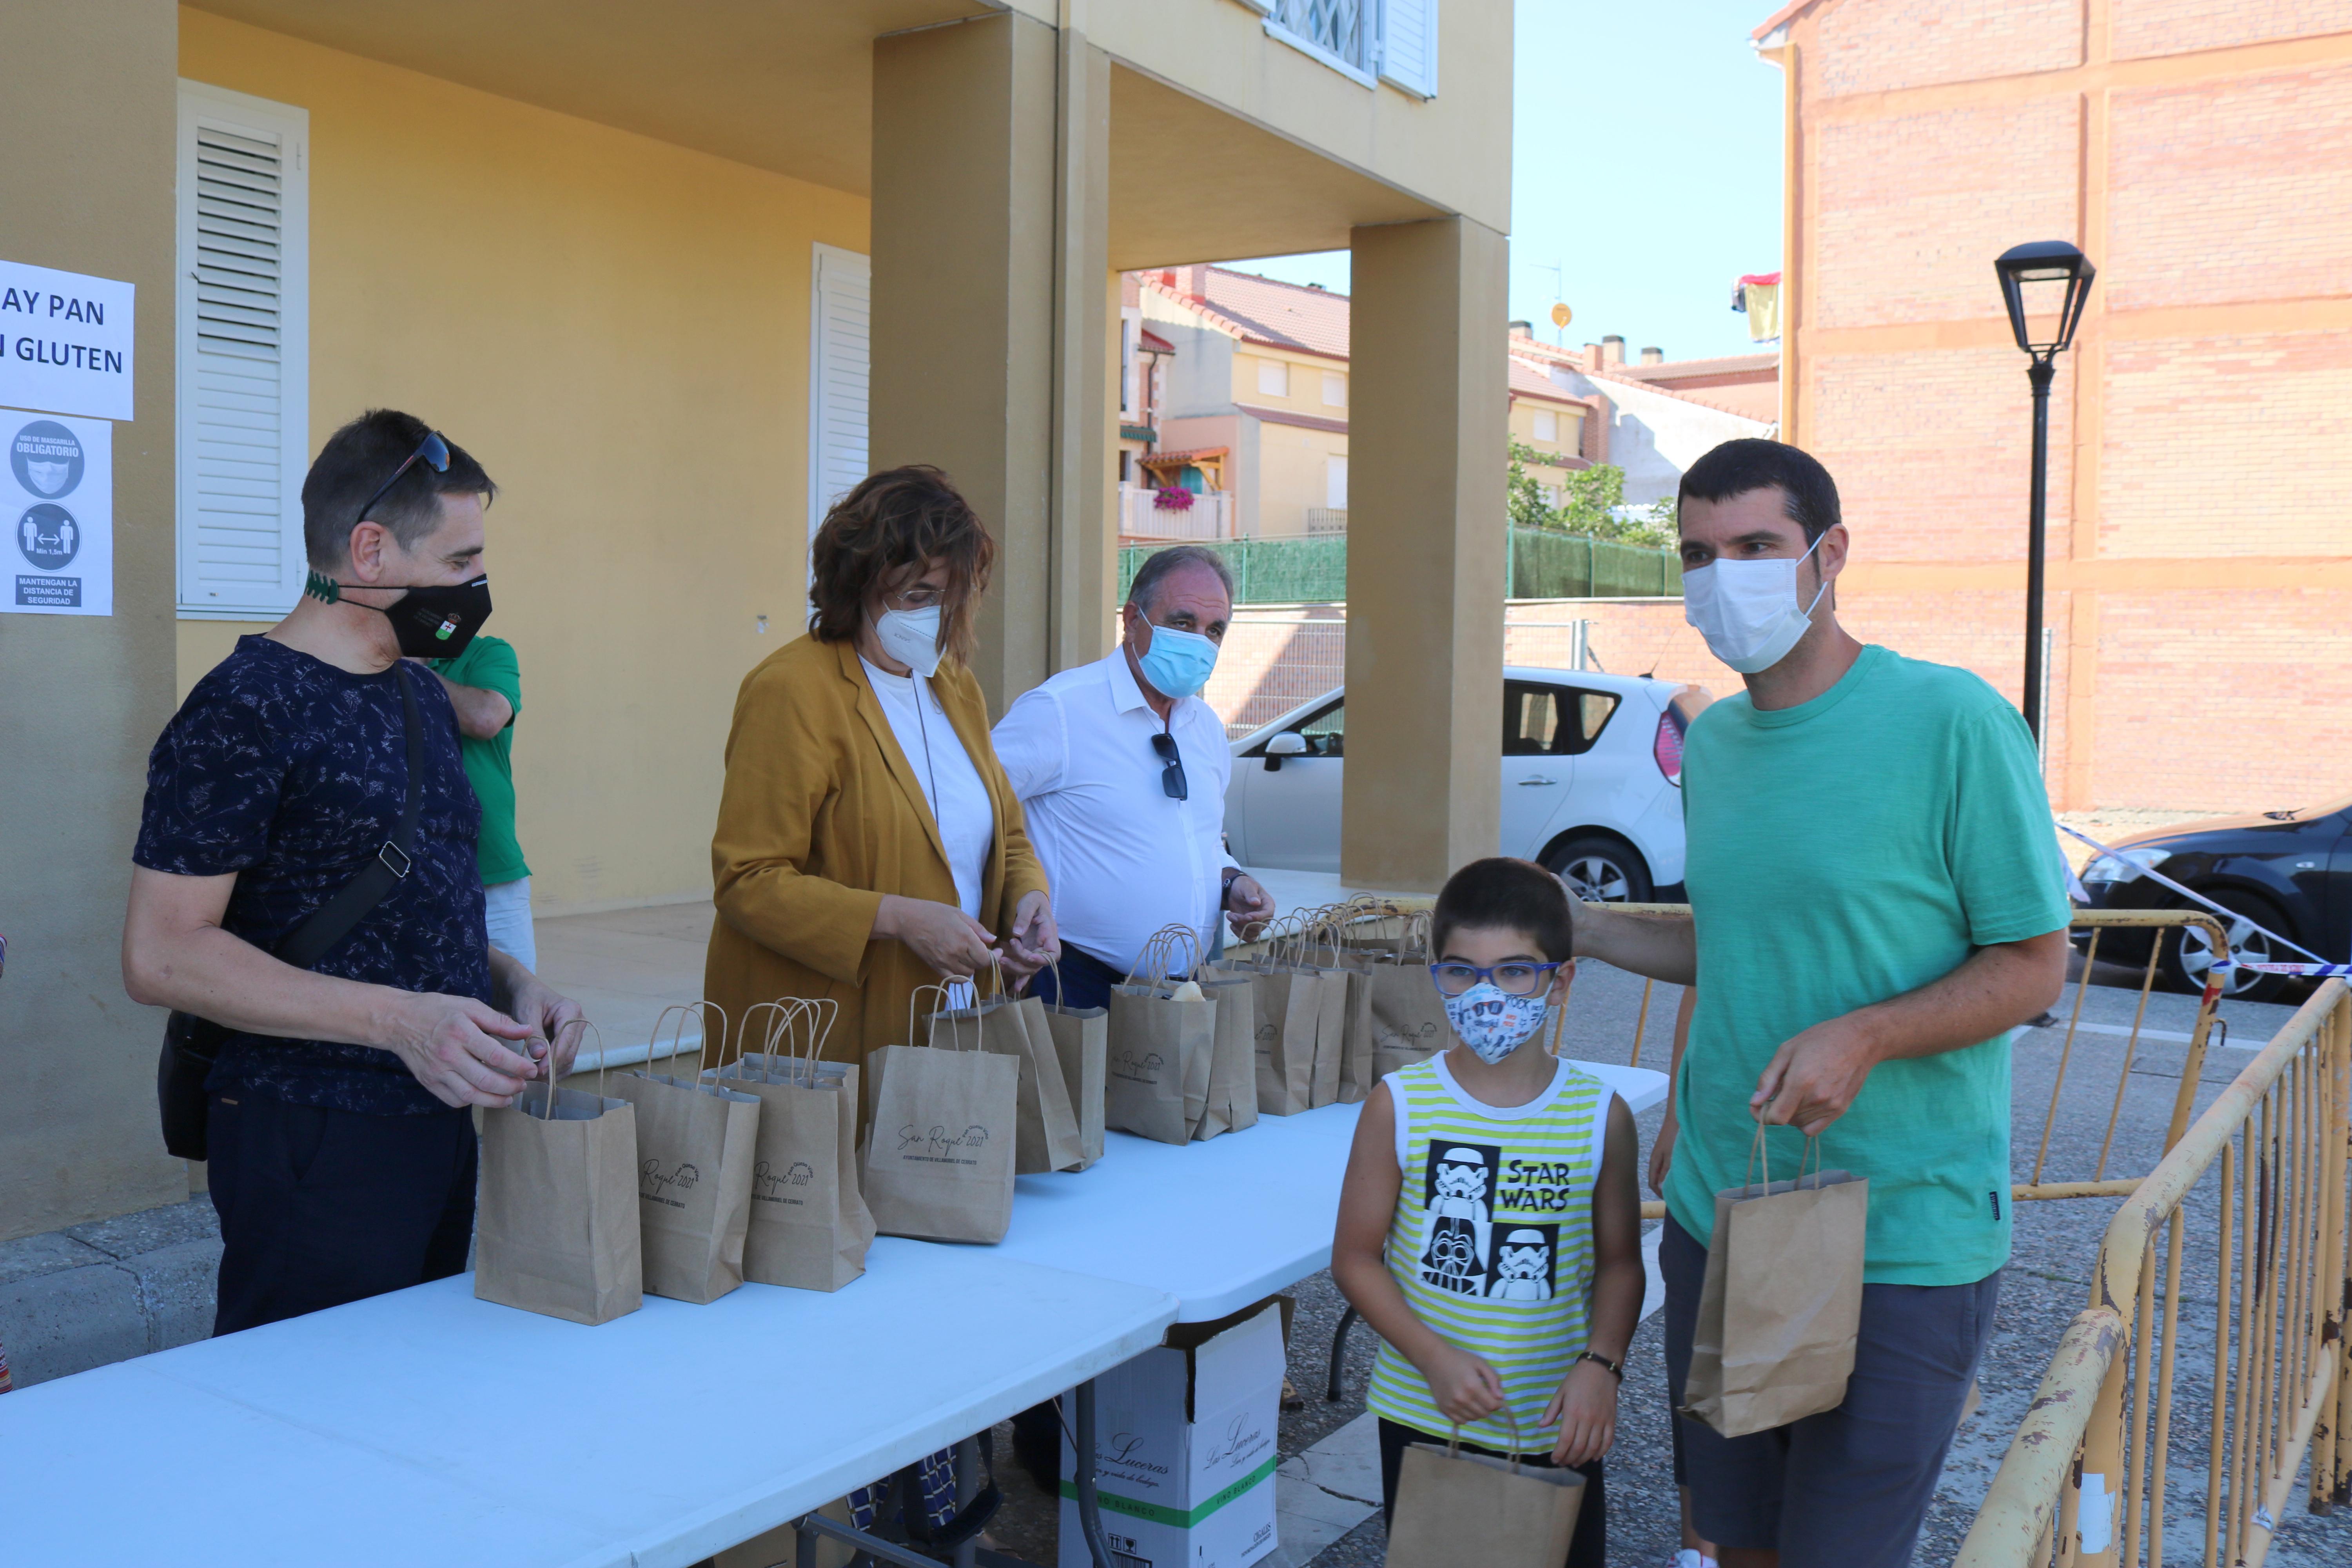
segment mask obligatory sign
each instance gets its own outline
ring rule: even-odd
[[[134,284],[12,262],[0,261],[0,405],[119,421],[133,419]]]
[[[111,425],[103,419],[57,418],[0,408],[0,438],[5,438],[5,468],[0,472],[0,517],[5,517],[9,535],[0,552],[9,569],[0,579],[0,612],[106,616],[111,614]]]

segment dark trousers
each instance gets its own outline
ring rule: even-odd
[[[1726,1549],[1778,1550],[1784,1568],[1907,1568],[1980,1355],[1991,1334],[2001,1282],[1999,1270],[1976,1282],[1944,1286],[1864,1283],[1853,1368],[1841,1405],[1776,1428],[1727,1439],[1701,1423],[1676,1416],[1696,1528],[1700,1535]],[[1708,1248],[1669,1217],[1657,1255],[1665,1289],[1664,1347],[1672,1404],[1683,1403]]]
[[[1602,1459],[1572,1468],[1586,1480],[1564,1568],[1606,1568],[1606,1507]],[[1414,1442],[1444,1446],[1447,1437],[1427,1434],[1382,1417],[1377,1422],[1381,1468],[1384,1525],[1392,1523],[1404,1450]],[[1535,1468],[1553,1468],[1549,1452],[1539,1456],[1521,1456],[1521,1463]],[[1465,1444],[1460,1447],[1465,1452],[1503,1458],[1497,1451]]]
[[[1059,963],[1059,984],[1057,988],[1055,968],[1039,971],[1031,983],[1030,993],[1050,1005],[1074,1009],[1106,1008],[1111,986],[1123,983],[1125,975],[1102,961],[1075,948],[1065,945]]]
[[[478,1153],[472,1116],[466,1109],[417,1116],[372,1115],[261,1099],[247,1092],[211,1099],[207,1180],[223,1237],[215,1333],[225,1334],[461,1273],[466,1267],[473,1226]]]

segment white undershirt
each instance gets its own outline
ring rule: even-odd
[[[893,676],[862,658],[861,663],[938,826],[962,910],[975,920],[980,916],[986,866],[995,834],[993,806],[973,763],[943,712],[929,682],[912,676]]]

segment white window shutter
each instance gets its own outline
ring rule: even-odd
[[[178,606],[188,618],[276,619],[293,607],[305,577],[300,490],[308,465],[307,110],[184,80],[179,95],[176,304]]]
[[[1332,510],[1345,510],[1348,506],[1348,477],[1349,460],[1346,456],[1334,456],[1326,458],[1326,508]]]
[[[819,243],[814,247],[810,374],[811,377],[809,447],[810,501],[808,530],[812,538],[831,506],[867,476],[870,316],[870,259],[866,256]]]
[[[1437,89],[1439,0],[1381,0],[1381,47],[1380,77],[1391,84],[1423,98],[1434,98]]]

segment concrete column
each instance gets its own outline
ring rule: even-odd
[[[1104,381],[1100,280],[1108,268],[1108,60],[1082,39],[1016,13],[877,39],[874,57],[870,452],[876,468],[919,460],[944,468],[988,521],[1000,545],[994,580],[982,611],[975,669],[994,712],[1060,666],[1099,652],[1108,591],[1099,468],[1109,409]]]
[[[152,1085],[163,1015],[127,1001],[118,955],[148,752],[173,708],[174,692],[173,359],[177,10],[169,0],[89,5],[68,0],[31,0],[10,8],[5,84],[9,96],[10,156],[0,163],[0,210],[7,213],[5,260],[129,280],[136,285],[134,420],[113,426],[114,609],[110,616],[0,616],[0,918],[10,943],[0,1003],[0,1239],[186,1198],[187,1167],[163,1153]]]
[[[1499,812],[1507,424],[1507,247],[1503,236],[1465,218],[1357,228],[1353,233],[1346,769],[1340,875],[1351,887],[1433,892],[1460,863],[1496,853]]]

